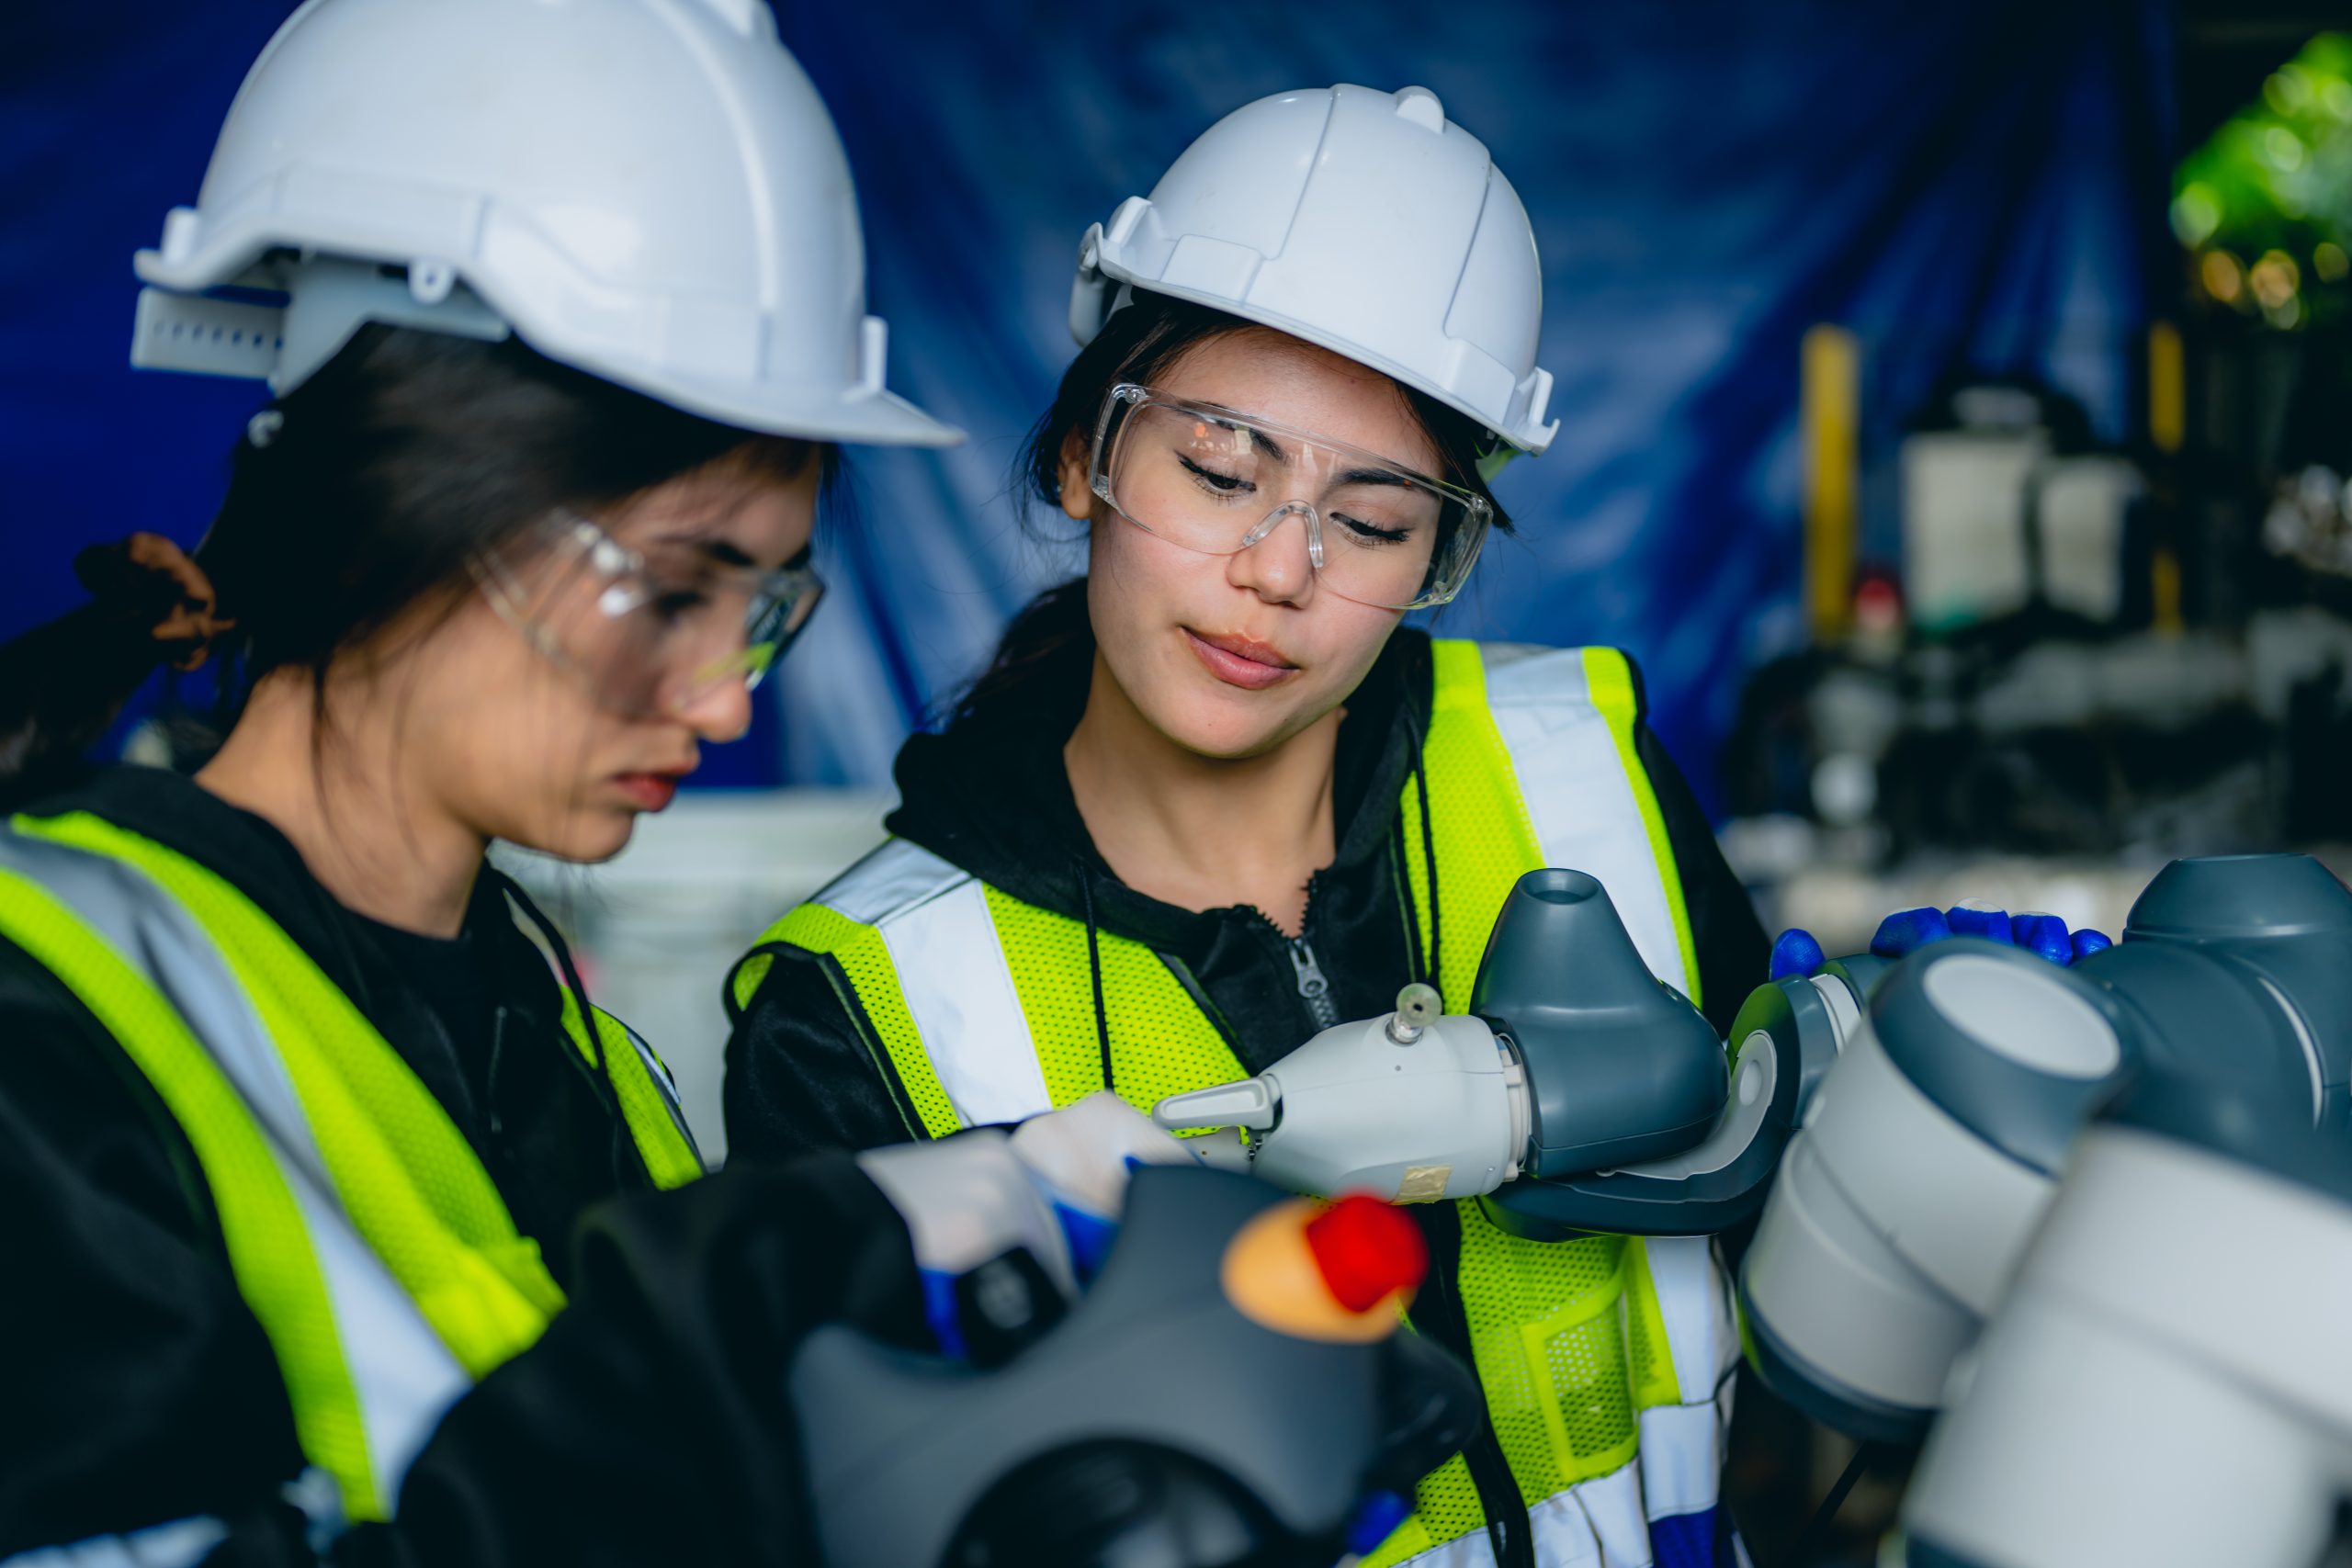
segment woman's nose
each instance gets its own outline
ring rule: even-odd
[[[700,739],[716,744],[738,739],[747,733],[752,724],[752,702],[748,681],[738,671],[717,680],[706,682],[673,708],[673,716],[689,726]]]
[[[1304,507],[1291,506],[1281,509],[1251,531],[1252,541],[1228,558],[1228,582],[1270,602],[1303,605],[1312,595],[1316,573],[1312,558],[1315,522]]]

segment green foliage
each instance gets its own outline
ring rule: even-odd
[[[2197,277],[2207,297],[2286,329],[2343,316],[2352,298],[2352,34],[2321,34],[2267,80],[2262,95],[2184,160],[2177,171],[2171,220],[2177,237],[2197,254]]]

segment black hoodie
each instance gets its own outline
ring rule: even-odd
[[[85,809],[195,859],[246,893],[345,992],[429,1088],[482,1160],[523,1233],[537,1239],[571,1300],[545,1336],[453,1406],[403,1481],[395,1524],[355,1529],[323,1551],[340,1563],[812,1563],[816,1559],[782,1371],[799,1336],[820,1320],[842,1317],[912,1345],[925,1340],[906,1229],[876,1189],[839,1155],[654,1194],[602,1076],[591,1071],[560,1029],[560,997],[546,960],[509,914],[504,879],[485,867],[459,940],[442,943],[376,925],[336,904],[275,828],[168,773],[122,768],[35,807],[35,815]],[[191,1519],[199,1539],[221,1538],[210,1562],[315,1563],[322,1551],[281,1491],[304,1467],[276,1356],[231,1274],[210,1192],[184,1133],[120,1046],[47,969],[3,940],[0,946],[0,1338],[14,1353],[0,1412],[0,1555]]]
[[[1418,970],[1417,938],[1403,898],[1405,842],[1399,801],[1430,712],[1431,670],[1428,636],[1410,627],[1398,632],[1348,704],[1338,739],[1334,789],[1336,858],[1311,879],[1302,936],[1295,942],[1253,908],[1187,911],[1123,886],[1094,848],[1069,786],[1061,750],[1084,707],[1092,647],[1080,638],[1038,667],[1023,697],[905,744],[895,768],[902,800],[888,829],[1016,898],[1146,944],[1180,961],[1244,1066],[1259,1072],[1331,1022],[1384,1013]],[[868,1147],[920,1134],[834,960],[776,945],[774,964],[739,1018],[729,1047],[724,1096],[731,1158],[776,1159],[820,1147]],[[1645,723],[1636,737],[1678,863],[1693,932],[1704,1011],[1725,1031],[1748,991],[1766,979],[1767,939],[1685,781]],[[1302,992],[1303,964],[1308,957],[1329,988],[1322,1007]]]

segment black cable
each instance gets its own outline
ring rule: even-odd
[[[1867,1442],[1859,1445],[1846,1467],[1813,1515],[1784,1560],[1784,1568],[1804,1568],[1814,1550],[1820,1544],[1842,1506],[1868,1465],[1873,1446]]]
[[[1094,1014],[1100,1055],[1102,1088],[1107,1091],[1114,1089],[1113,1060],[1105,1004],[1097,922],[1091,890],[1091,871],[1081,859],[1077,864],[1089,953]]]

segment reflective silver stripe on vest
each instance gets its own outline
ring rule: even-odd
[[[810,901],[829,908],[859,925],[876,925],[969,878],[968,874],[907,840],[893,839],[873,850],[815,895]]]
[[[630,1026],[609,1014],[603,1014],[617,1025],[632,1047],[660,1095],[670,1121],[687,1148],[700,1160],[701,1152],[687,1123],[675,1083],[669,1070],[647,1041]]]
[[[891,840],[817,895],[815,901],[881,933],[910,1017],[919,1031],[934,1074],[966,1127],[1013,1122],[1053,1109],[1032,1034],[988,908],[984,886],[968,874],[906,840]]]
[[[1580,649],[1553,649],[1514,644],[1481,644],[1488,707],[1506,748],[1546,865],[1582,871],[1602,882],[1651,972],[1688,995],[1690,989],[1671,911],[1642,813],[1609,722],[1590,697]]]
[[[1700,1512],[1717,1505],[1730,1417],[1730,1380],[1741,1356],[1728,1283],[1714,1259],[1710,1237],[1651,1237],[1644,1245],[1676,1375],[1680,1403],[1640,1412],[1640,1457],[1646,1509],[1652,1518]]]
[[[138,869],[108,857],[8,831],[0,831],[0,864],[41,885],[164,996],[245,1101],[299,1208],[332,1304],[338,1337],[362,1414],[378,1495],[390,1506],[401,1479],[447,1407],[471,1386],[468,1376],[344,1213],[284,1063],[237,980],[208,934],[173,897]]]
[[[192,1568],[229,1537],[226,1525],[216,1517],[202,1516],[175,1520],[128,1534],[96,1537],[68,1544],[39,1548],[0,1561],[0,1568]]]

